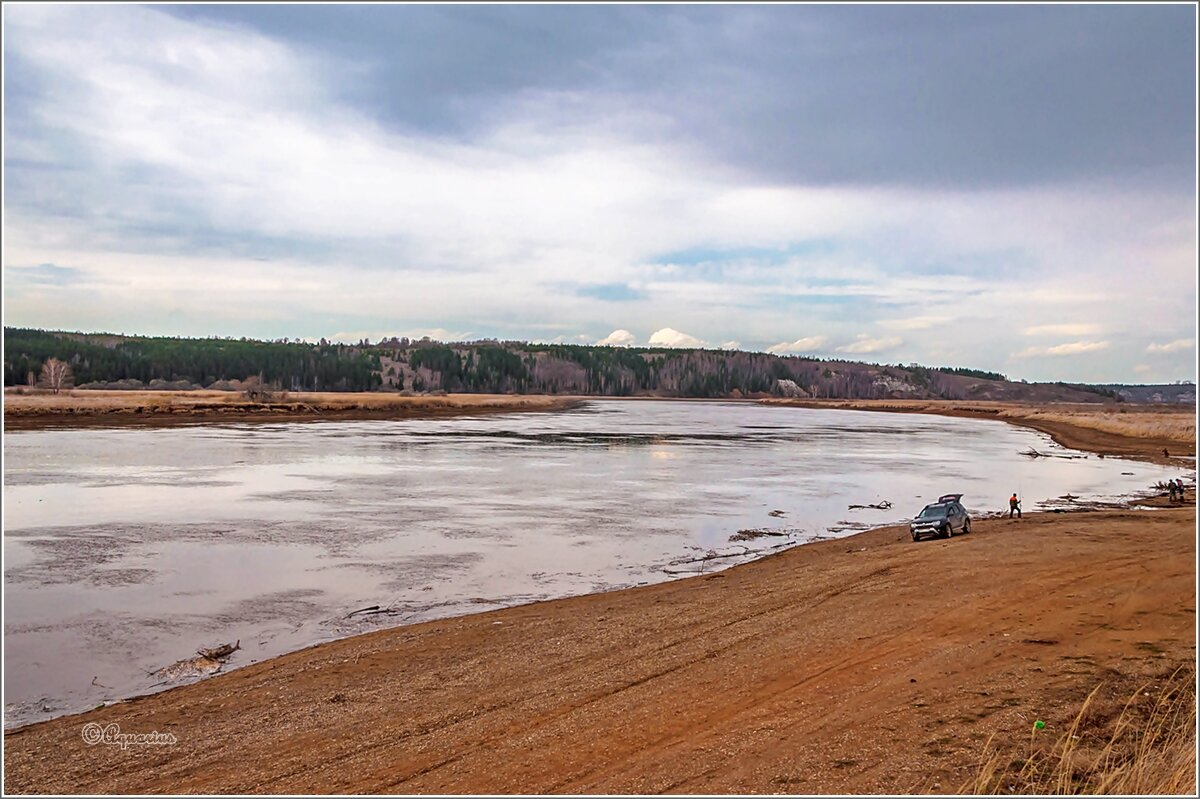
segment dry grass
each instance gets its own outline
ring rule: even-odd
[[[387,393],[289,392],[266,403],[247,399],[242,392],[204,390],[171,392],[153,391],[87,390],[73,389],[54,394],[48,391],[6,390],[4,400],[5,414],[16,415],[70,413],[110,413],[143,409],[161,410],[176,409],[183,411],[251,408],[263,405],[295,406],[299,410],[331,411],[404,409],[415,408],[444,409],[501,407],[522,408],[548,407],[563,402],[559,397],[505,395],[469,395],[405,396]]]
[[[1131,695],[1114,718],[1106,718],[1092,706],[1103,685],[1093,690],[1068,728],[1043,749],[1039,739],[1045,732],[1033,730],[1022,755],[1015,758],[992,749],[993,738],[985,747],[985,759],[973,781],[962,788],[962,793],[997,794],[1195,795],[1197,757],[1196,673],[1194,666],[1178,669],[1154,692],[1144,685]]]
[[[999,414],[1005,418],[1042,420],[1063,423],[1094,430],[1137,438],[1169,439],[1196,444],[1196,418],[1191,408],[1184,411],[1166,412],[1155,409],[1143,410],[1132,410],[1119,406],[1114,409],[1061,411],[1055,410],[1018,410],[1010,409]]]

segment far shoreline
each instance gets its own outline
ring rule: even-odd
[[[1152,405],[1100,403],[1094,405],[981,401],[927,400],[899,400],[781,399],[773,398],[759,401],[766,406],[932,415],[998,421],[1048,434],[1060,446],[1105,457],[1119,457],[1175,467],[1195,468],[1196,443],[1195,434],[1196,406]]]
[[[6,390],[4,396],[4,429],[13,431],[135,426],[144,427],[189,426],[215,424],[376,421],[449,418],[499,413],[561,411],[578,406],[583,398],[551,395],[482,394],[406,395],[377,392],[287,392],[274,399],[259,401],[245,399],[239,392],[209,391],[130,391],[74,389],[61,394],[21,394]]]

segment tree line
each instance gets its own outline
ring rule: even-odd
[[[63,333],[4,327],[4,385],[9,386],[27,384],[30,374],[38,375],[46,362],[54,358],[69,365],[76,386],[124,381],[188,383],[206,388],[221,381],[243,380],[254,375],[266,383],[290,390],[333,391],[364,391],[379,387],[378,357],[353,346],[333,343],[267,342],[248,339],[145,337],[127,337]]]
[[[372,391],[565,394],[605,396],[649,395],[706,398],[770,395],[860,399],[903,397],[953,399],[1033,397],[1034,387],[1007,381],[1003,374],[968,368],[873,364],[731,350],[608,347],[487,340],[455,343],[399,338],[357,343],[263,341],[253,339],[152,337],[76,333],[5,327],[4,378],[6,387],[37,382],[49,387],[49,378],[39,379],[51,359],[67,366],[75,386],[90,388],[237,388],[229,383],[254,378],[263,387],[294,391]],[[1065,384],[1045,384],[1054,399],[1114,397],[1112,390]]]

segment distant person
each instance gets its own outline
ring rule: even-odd
[[[1018,498],[1017,494],[1014,492],[1009,500],[1010,513],[1009,518],[1012,519],[1015,512],[1017,518],[1021,518],[1020,500]]]
[[[1181,478],[1177,478],[1175,482],[1176,487],[1179,499],[1180,502],[1184,502],[1184,487]]]
[[[1167,448],[1163,448],[1163,454],[1164,458],[1170,458],[1169,453]]]
[[[1177,486],[1175,481],[1168,480],[1170,502],[1175,502],[1177,497]]]

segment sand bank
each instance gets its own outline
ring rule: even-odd
[[[65,426],[130,424],[203,424],[221,422],[338,420],[433,418],[496,412],[561,410],[579,402],[566,396],[454,394],[435,396],[404,396],[386,393],[291,392],[270,401],[250,401],[237,392],[207,391],[186,391],[182,392],[74,390],[58,393],[17,394],[9,390],[4,394],[4,418],[6,429],[27,429]]]

